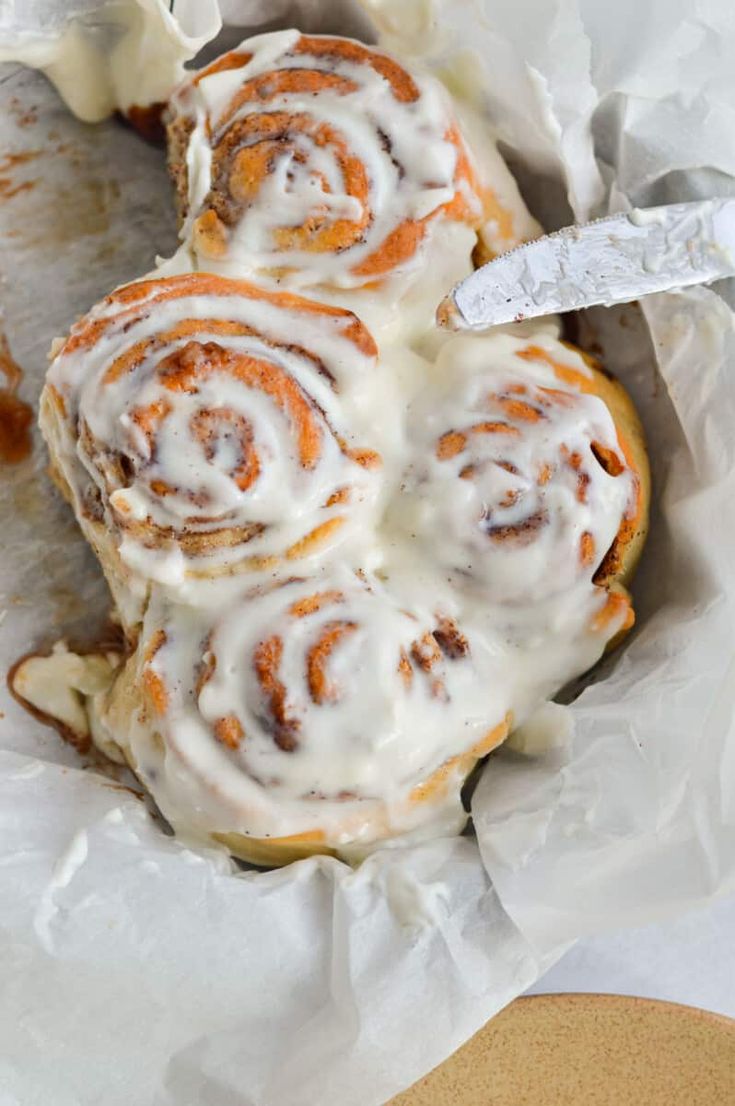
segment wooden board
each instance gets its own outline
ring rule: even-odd
[[[442,1065],[393,1100],[388,1106],[735,1106],[735,1020],[689,1007],[646,999],[612,995],[565,994],[530,996],[514,1001]]]

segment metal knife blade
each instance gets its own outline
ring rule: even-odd
[[[482,329],[503,323],[598,305],[609,305],[630,301],[647,294],[711,281],[735,275],[735,199],[715,199],[630,211],[580,226],[572,226],[523,245],[494,259],[460,282],[440,304],[436,316],[440,324],[456,329]]]

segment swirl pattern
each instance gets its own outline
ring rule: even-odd
[[[458,790],[470,766],[505,737],[508,727],[498,699],[478,676],[469,639],[451,616],[404,610],[374,578],[336,568],[324,577],[290,580],[249,593],[191,633],[190,612],[175,607],[153,613],[136,676],[145,690],[149,709],[140,716],[151,721],[172,761],[165,777],[174,784],[184,776],[187,788],[196,787],[229,807],[226,825],[251,838],[290,833],[319,833],[328,844],[387,834],[436,816],[436,806],[451,805],[455,820],[462,817]],[[146,731],[132,752],[136,763],[144,766],[151,753],[150,731]]]
[[[479,226],[490,209],[500,212],[491,193],[480,188],[468,153],[439,83],[410,73],[389,56],[352,40],[284,31],[247,40],[240,49],[224,55],[177,91],[172,100],[173,117],[169,125],[171,169],[196,253],[201,263],[233,255],[248,270],[287,270],[304,283],[357,287],[419,265],[422,245],[440,221],[457,221]]]
[[[451,337],[434,329],[435,303],[486,249],[503,249],[536,231],[520,200],[472,111],[459,103],[463,133],[443,85],[356,41],[284,31],[252,38],[190,78],[173,95],[168,121],[169,157],[182,215],[182,248],[150,278],[121,287],[96,306],[56,346],[41,403],[41,427],[51,449],[53,473],[106,571],[129,650],[112,683],[89,702],[94,739],[104,750],[119,749],[173,826],[224,842],[235,855],[274,865],[319,851],[349,856],[398,834],[455,832],[466,822],[461,789],[477,762],[561,686],[588,669],[633,621],[627,585],[643,541],[650,487],[641,431],[628,396],[610,377],[541,328],[528,342],[506,333]],[[283,289],[312,288],[310,300]],[[475,160],[464,147],[478,133]],[[502,204],[483,182],[502,190]]]
[[[163,567],[166,581],[292,562],[331,547],[365,519],[376,492],[377,453],[351,445],[345,415],[374,367],[375,347],[369,334],[351,313],[314,304],[284,293],[268,293],[249,284],[201,274],[140,282],[119,289],[77,326],[57,354],[48,381],[62,406],[82,469],[69,467],[68,482],[79,485],[82,471],[88,487],[77,487],[77,498],[97,496],[99,515],[118,537],[121,558],[137,572],[155,579]]]
[[[642,476],[622,425],[613,418],[611,396],[620,404],[620,390],[570,348],[555,342],[528,344],[508,336],[495,336],[492,343],[476,338],[457,338],[441,352],[441,389],[415,406],[411,425],[426,459],[413,463],[395,512],[402,526],[433,545],[432,553],[458,580],[476,584],[491,603],[532,606],[591,583],[604,587],[615,582],[643,523]],[[625,621],[632,617],[631,606],[616,596],[612,604]]]

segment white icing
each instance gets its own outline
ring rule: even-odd
[[[555,750],[567,748],[571,743],[574,733],[574,716],[569,707],[556,702],[550,701],[541,704],[523,724],[513,731],[507,742],[507,747],[522,755],[530,757],[538,757]]]
[[[467,202],[466,222],[481,223],[481,202],[458,173],[457,146],[447,137],[454,123],[447,93],[435,78],[410,73],[419,95],[408,101],[397,98],[385,76],[366,63],[293,52],[299,32],[281,31],[249,38],[237,50],[253,55],[243,67],[213,73],[183,87],[171,98],[175,112],[192,120],[194,126],[187,153],[189,176],[189,212],[181,237],[191,244],[195,265],[217,271],[261,272],[278,271],[279,280],[292,287],[323,285],[345,289],[359,287],[375,279],[354,271],[406,220],[429,220],[423,245],[390,278],[422,272],[429,256],[439,262],[443,251],[433,243],[434,231],[445,221],[439,210],[459,192]],[[236,133],[246,119],[250,127],[260,115],[265,133],[268,118],[278,113],[295,119],[300,126],[280,124],[278,153],[272,153],[269,176],[249,200],[230,231],[226,256],[202,255],[193,228],[213,179],[212,151]],[[229,106],[245,82],[268,73],[305,69],[333,74],[342,80],[338,88],[318,92],[284,91],[261,102],[255,92],[233,112]],[[345,250],[319,250],[280,246],[277,237],[282,228],[301,228],[316,212],[327,227],[337,220],[366,221],[366,227]],[[344,152],[358,161],[367,181],[367,207],[352,193],[340,158]],[[470,254],[476,238],[468,234],[463,276],[470,271]],[[236,149],[258,149],[256,136],[238,141]],[[345,92],[345,82],[353,82],[354,90]]]
[[[162,628],[167,638],[150,662],[150,669],[162,678],[171,696],[163,722],[141,713],[128,738],[134,761],[144,770],[153,768],[152,788],[170,810],[205,809],[215,828],[265,836],[327,826],[338,841],[405,829],[436,817],[437,809],[407,802],[407,794],[451,756],[464,753],[504,720],[505,693],[498,679],[488,687],[489,666],[480,642],[476,659],[470,640],[466,657],[438,656],[430,670],[425,672],[412,651],[442,615],[430,597],[407,609],[375,577],[358,577],[346,566],[334,566],[310,578],[275,584],[249,593],[242,588],[215,612],[165,604],[151,608],[147,622],[153,633]],[[258,670],[258,653],[276,639],[282,652],[273,671],[287,691],[281,726]],[[236,718],[244,736],[235,750],[212,738],[219,719]],[[444,804],[459,817],[460,774],[450,779]],[[323,606],[298,618],[293,606],[315,596],[323,597]],[[167,753],[162,764],[150,733],[163,723]],[[314,693],[308,677],[311,663],[320,666],[324,691]],[[319,663],[314,649],[334,630],[336,638]],[[200,687],[202,664],[216,662],[211,677]]]
[[[582,358],[541,329],[524,339],[507,333],[443,339],[428,358],[394,344],[377,363],[349,340],[353,316],[326,314],[209,290],[208,276],[183,277],[183,295],[161,301],[169,282],[149,285],[137,307],[111,299],[98,307],[58,352],[48,376],[66,402],[68,450],[57,457],[79,505],[90,477],[98,488],[139,597],[151,595],[137,656],[164,683],[168,704],[162,717],[134,708],[122,733],[120,711],[95,703],[93,737],[105,747],[121,744],[172,824],[192,832],[279,836],[320,831],[327,842],[350,853],[395,835],[462,825],[460,791],[467,765],[450,767],[442,784],[424,801],[410,794],[452,758],[467,754],[508,717],[521,724],[543,700],[598,659],[606,642],[620,627],[624,611],[596,630],[593,624],[607,597],[591,578],[630,506],[635,484],[627,470],[612,477],[591,452],[592,441],[623,460],[611,416],[601,400],[568,382],[593,379]],[[166,358],[179,340],[160,335],[193,318],[202,320],[210,361],[231,351],[282,362],[338,428],[381,453],[380,469],[355,468],[370,487],[369,504],[357,498],[346,508],[348,536],[336,558],[326,548],[296,563],[283,559],[255,573],[207,579],[225,557],[249,555],[250,542],[194,558],[173,541],[139,540],[124,518],[165,517],[184,534],[195,524],[150,493],[153,478],[209,496],[220,508],[267,520],[271,538],[302,533],[327,491],[344,483],[346,456],[338,447],[324,452],[319,494],[295,493],[282,461],[293,450],[281,410],[257,394],[251,402],[231,373],[211,385],[200,366],[201,393],[176,392],[172,416],[182,436],[202,406],[235,408],[257,424],[262,451],[269,445],[278,476],[260,498],[234,497],[226,475],[239,458],[226,436],[205,457],[189,437],[180,450],[163,436],[153,451],[130,412],[165,398]],[[281,731],[255,660],[258,648],[275,637],[282,644],[275,670],[289,727]],[[468,645],[456,657],[439,652],[426,673],[415,650],[448,618]],[[335,694],[313,698],[307,680],[309,653],[334,622],[345,627],[323,655],[323,678]],[[530,516],[541,518],[525,542],[496,542],[487,532],[487,522],[511,528]],[[288,613],[294,603],[317,592],[341,594],[301,620]],[[131,477],[110,493],[105,480],[121,450],[131,459]],[[102,378],[131,348],[138,351],[133,370],[103,384]],[[74,447],[77,416],[85,421],[102,448]],[[258,334],[224,335],[213,326],[214,319],[251,325]],[[436,444],[456,431],[465,436],[460,449],[441,459]],[[511,427],[516,433],[474,433],[471,428],[489,421]],[[216,734],[221,719],[235,726],[235,749]],[[335,379],[326,381],[303,351],[317,354]],[[89,349],[83,340],[90,323],[107,327]],[[595,554],[582,563],[581,535],[588,534]],[[146,663],[147,651],[161,630],[166,640]],[[561,379],[542,354],[577,376]],[[267,346],[285,333],[298,344]],[[213,656],[218,661],[209,681],[200,682]],[[525,419],[507,402],[528,404]],[[284,731],[291,749],[274,739]],[[413,669],[406,684],[404,657]],[[550,478],[537,483],[545,464]]]
[[[490,186],[502,212],[505,216],[504,225],[500,226],[496,214],[490,214],[480,228],[480,238],[491,253],[499,254],[542,235],[543,229],[526,208],[516,183],[498,150],[496,142],[489,130],[487,119],[475,105],[476,96],[470,95],[471,89],[457,89],[453,99],[454,111],[473,156],[479,178],[484,184]],[[472,65],[474,58],[464,58],[466,66]]]
[[[372,355],[359,351],[348,332],[359,323],[350,315],[279,306],[243,295],[202,294],[196,290],[151,305],[146,298],[132,309],[113,300],[97,307],[74,331],[106,323],[105,335],[89,348],[74,346],[75,337],[58,352],[47,377],[68,404],[68,449],[60,459],[65,476],[82,501],[84,476],[98,488],[109,526],[122,535],[119,553],[133,575],[177,587],[187,575],[236,565],[245,558],[279,557],[317,528],[340,519],[330,544],[345,540],[370,521],[378,491],[377,469],[353,461],[348,448],[373,444],[358,432],[371,433],[365,414],[366,397],[377,371]],[[180,535],[215,536],[244,527],[244,536],[201,553],[188,553],[179,546]],[[219,323],[238,323],[250,333],[224,335],[216,330]],[[137,350],[134,366],[111,379],[124,358]],[[176,327],[199,318],[202,326],[178,336]],[[210,370],[213,342],[221,361]],[[330,505],[330,499],[341,492],[348,498]],[[171,374],[179,374],[180,386],[171,383]]]
[[[183,76],[185,63],[216,35],[221,25],[217,0],[177,0],[175,18],[166,0],[118,0],[113,4],[101,5],[93,19],[73,18],[60,26],[44,26],[5,34],[0,49],[0,61],[16,61],[43,71],[73,112],[85,122],[98,122],[117,109],[126,111],[133,105],[143,106],[166,100],[172,88]]]
[[[627,213],[627,217],[634,226],[639,227],[645,227],[653,225],[665,225],[667,212],[667,208],[657,208],[647,209],[633,208]]]
[[[403,271],[381,282],[379,286],[338,289],[320,285],[303,289],[302,294],[329,305],[348,307],[363,321],[375,338],[381,350],[390,352],[390,347],[398,346],[402,357],[407,346],[425,341],[427,336],[442,341],[445,336],[433,329],[436,308],[448,289],[472,272],[471,255],[477,241],[476,231],[461,222],[437,221],[432,230],[430,247],[418,280],[414,270]],[[188,272],[197,267],[185,243],[173,258],[165,260],[156,272],[171,274]],[[244,269],[237,259],[226,257],[215,261],[208,260],[202,267],[233,278],[242,276]],[[259,284],[276,289],[289,284],[289,276],[279,276],[277,280],[259,272],[257,279]]]
[[[608,594],[592,578],[634,501],[635,491],[608,408],[582,386],[594,380],[582,358],[557,341],[554,321],[478,337],[453,337],[433,325],[434,308],[451,284],[469,272],[481,211],[472,223],[432,216],[456,191],[457,148],[445,138],[454,114],[439,83],[417,76],[420,98],[401,104],[371,66],[297,56],[298,32],[278,32],[243,43],[252,60],[180,88],[174,107],[195,123],[187,154],[190,211],[181,248],[137,295],[122,289],[94,309],[55,350],[48,380],[65,404],[60,429],[43,422],[86,534],[100,547],[99,527],[84,512],[93,497],[121,562],[113,593],[127,628],[143,619],[138,648],[111,696],[95,693],[87,705],[86,725],[101,748],[122,748],[174,827],[192,836],[237,833],[264,838],[316,832],[345,855],[360,856],[377,841],[459,830],[466,819],[459,794],[471,761],[512,720],[538,746],[549,726],[538,708],[567,681],[592,666],[623,622],[625,608],[598,622]],[[231,234],[225,258],[197,258],[194,224],[211,188],[215,147],[234,93],[252,76],[310,65],[356,83],[356,91],[282,94],[234,113],[289,111],[336,128],[369,171],[371,220],[366,238],[342,253],[276,249],[274,230],[303,224],[317,202],[328,220],[360,218],[360,202],[346,192],[331,147],[295,136]],[[377,287],[362,287],[353,270],[403,219],[432,217],[420,252]],[[512,226],[492,221],[482,229],[486,244],[499,249],[537,231],[492,146],[478,157],[479,175],[513,212]],[[617,458],[624,471],[612,476],[593,453],[593,443]],[[307,286],[312,303],[276,296],[281,286]],[[462,107],[462,125],[482,148],[476,116]],[[226,282],[255,272],[263,293]],[[340,525],[311,547],[303,541],[334,519]],[[376,137],[375,122],[384,130],[396,165]],[[222,274],[215,284],[197,265]]]
[[[127,734],[117,734],[172,824],[213,832],[269,837],[320,830],[349,856],[378,838],[462,825],[462,770],[449,771],[445,786],[427,802],[409,801],[410,792],[452,757],[466,753],[508,716],[527,725],[530,744],[540,745],[538,705],[566,681],[595,662],[620,619],[595,632],[593,621],[606,595],[592,584],[592,575],[628,508],[633,488],[630,473],[609,476],[590,452],[591,440],[619,452],[613,422],[602,401],[559,380],[548,364],[519,357],[529,343],[501,333],[482,338],[457,337],[445,344],[433,366],[408,354],[399,381],[407,420],[395,425],[381,478],[389,505],[366,545],[339,564],[320,562],[304,580],[276,579],[253,588],[247,579],[190,582],[173,603],[155,595],[145,623],[141,653],[162,629],[166,638],[149,663],[171,696],[163,718],[134,712]],[[432,448],[445,429],[477,421],[477,398],[521,383],[528,389],[552,388],[565,401],[522,429],[509,454],[521,474],[543,463],[556,464],[543,505],[550,517],[526,545],[510,550],[490,544],[474,518],[477,502],[463,500],[454,457],[445,473],[437,473]],[[424,672],[411,649],[446,617],[467,640],[467,653],[454,659],[441,655],[429,673]],[[275,637],[282,645],[275,672],[284,692],[287,748],[283,748],[255,658],[258,648]],[[323,675],[334,694],[316,702],[308,687],[309,653],[333,623],[348,624],[326,656]],[[580,357],[541,332],[533,343],[585,380],[591,374]],[[559,461],[561,446],[583,456],[584,502]],[[586,529],[594,536],[600,556],[584,566],[578,557],[579,538]],[[328,602],[302,619],[288,613],[299,600],[326,593]],[[481,499],[486,503],[507,491],[494,473],[480,477]],[[237,720],[237,749],[216,738],[220,719]],[[522,491],[533,501],[522,510],[536,514],[538,489],[531,481]],[[411,660],[412,680],[407,687],[398,663],[403,655]],[[355,577],[348,564],[374,567],[378,576]],[[471,565],[455,565],[463,540],[470,547]],[[214,673],[202,686],[201,673],[215,659]],[[417,526],[416,501],[428,515]],[[373,395],[373,417],[377,422],[380,397]],[[481,451],[472,461],[494,465]],[[534,394],[509,393],[529,403]]]
[[[462,825],[460,794],[465,768],[448,768],[443,785],[426,801],[410,800],[410,793],[451,758],[467,753],[509,716],[521,724],[551,693],[595,662],[625,613],[596,630],[593,623],[607,596],[591,578],[630,505],[634,484],[628,470],[611,477],[590,451],[593,440],[622,458],[611,417],[601,400],[566,383],[539,354],[527,359],[531,344],[586,382],[592,377],[583,360],[542,329],[526,340],[504,333],[444,340],[434,362],[394,346],[377,366],[355,354],[333,356],[345,340],[331,316],[305,321],[300,337],[328,350],[341,391],[324,385],[324,397],[349,424],[372,429],[369,444],[380,449],[383,465],[373,474],[375,500],[336,559],[323,553],[297,565],[282,562],[264,573],[207,579],[189,572],[180,552],[121,540],[139,586],[152,588],[139,648],[139,664],[161,678],[169,703],[162,717],[135,708],[123,733],[118,712],[95,714],[94,740],[122,745],[172,824],[200,834],[236,832],[261,838],[320,830],[328,843],[348,851],[400,834]],[[99,379],[122,349],[172,326],[175,317],[245,317],[253,305],[231,296],[182,297],[180,307],[149,311],[150,294],[140,321],[114,325],[92,351],[60,351],[49,375],[73,412],[86,396],[95,433],[118,434],[117,401],[98,389]],[[272,707],[254,659],[259,647],[274,637],[282,643],[276,670],[294,749],[279,745]],[[430,672],[423,671],[413,647],[448,618],[468,644],[459,657],[438,656]],[[508,548],[489,539],[477,517],[494,513],[507,526],[546,512],[527,543]],[[308,687],[308,657],[330,623],[349,624],[324,654],[323,675],[333,693],[316,702]],[[287,481],[270,487],[268,511],[274,526],[290,524],[293,503]],[[439,460],[436,441],[458,429],[466,433],[469,451]],[[341,594],[301,619],[288,612],[298,600],[324,592]],[[470,427],[491,419],[516,428],[497,453],[498,434],[470,434]],[[166,452],[161,477],[199,483],[180,459]],[[536,422],[492,405],[491,394],[529,404]],[[236,749],[216,737],[220,719],[236,720]],[[583,565],[579,552],[582,533],[592,537],[597,555]],[[137,403],[152,378],[145,371],[133,390]],[[540,488],[532,476],[546,463],[553,472]],[[146,663],[146,652],[162,629],[166,640]],[[563,450],[581,455],[575,469],[562,464]],[[469,462],[479,467],[476,481],[458,475]],[[399,664],[405,656],[413,667],[409,686]],[[95,319],[115,317],[110,304],[97,308]],[[502,507],[510,486],[521,494],[515,503]],[[219,402],[235,403],[226,379]],[[264,420],[279,426],[279,411],[263,411]],[[217,662],[209,681],[200,681],[213,657]],[[556,401],[544,407],[544,388]],[[66,476],[88,472],[78,464]],[[328,464],[343,464],[335,452]]]
[[[612,417],[602,400],[563,384],[544,360],[519,360],[528,343],[500,334],[484,340],[466,336],[456,337],[441,349],[432,383],[410,407],[408,432],[416,453],[404,482],[404,494],[395,503],[395,521],[462,586],[464,580],[481,581],[485,602],[535,605],[557,592],[566,592],[589,579],[613,541],[632,496],[631,474],[608,475],[592,452],[593,442],[612,450],[624,467]],[[580,356],[563,349],[562,362],[588,378],[591,374]],[[537,347],[559,357],[559,343],[539,337]],[[586,567],[580,566],[580,544],[585,537],[591,560]]]

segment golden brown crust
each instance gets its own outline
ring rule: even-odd
[[[178,116],[169,121],[166,127],[167,146],[168,150],[167,161],[168,170],[174,187],[174,196],[179,225],[183,225],[188,209],[188,173],[186,157],[187,147],[193,128],[193,123],[190,118]]]
[[[213,833],[212,837],[227,848],[238,859],[263,867],[279,867],[315,855],[339,856],[339,849],[329,845],[321,831],[315,831],[286,837],[256,838],[234,833],[230,834]],[[415,803],[431,802],[440,799],[457,776],[466,779],[478,763],[505,740],[511,728],[511,718],[508,717],[490,732],[474,747],[465,754],[450,759],[413,790],[408,801]]]
[[[119,600],[130,592],[130,576],[119,554],[115,533],[105,524],[100,504],[96,498],[96,489],[91,483],[89,493],[77,507],[72,490],[64,474],[60,460],[66,429],[66,413],[63,397],[51,386],[47,385],[41,394],[39,422],[50,456],[49,475],[63,497],[74,510],[83,533],[96,555],[111,591],[116,613],[119,617],[127,640],[132,647],[136,644],[147,602],[147,594],[142,596],[135,612]]]
[[[165,757],[165,741],[157,727],[162,720],[157,687],[144,678],[145,661],[158,646],[155,634],[150,644],[141,643],[120,670],[107,696],[103,719],[106,730],[120,740],[120,749],[131,770],[145,787],[145,780],[129,746],[127,737],[137,717],[148,728],[150,741],[160,757]],[[237,833],[212,832],[211,838],[224,846],[238,859],[263,867],[278,867],[314,855],[339,856],[339,847],[328,841],[323,830],[313,830],[283,837],[259,838]],[[504,741],[511,729],[512,717],[508,715],[467,752],[449,759],[413,789],[407,798],[407,804],[440,803],[457,779],[465,780],[479,761]],[[383,837],[392,836],[387,824]]]
[[[605,372],[595,360],[583,353],[586,362],[594,373],[595,391],[603,400],[611,413],[617,429],[619,441],[638,483],[637,509],[624,543],[615,543],[595,575],[595,582],[606,588],[611,597],[621,597],[630,605],[630,586],[648,534],[651,491],[651,476],[643,429],[640,419],[630,396],[622,384],[612,374]],[[634,619],[630,619],[607,643],[605,653],[610,652],[622,642],[632,627]]]
[[[316,855],[338,856],[337,851],[326,844],[320,834],[306,834],[277,838],[256,838],[238,834],[227,834],[213,833],[212,838],[224,846],[236,858],[259,867],[272,868],[285,866],[296,861]]]
[[[160,756],[165,757],[165,742],[154,726],[154,720],[160,717],[160,704],[157,700],[157,688],[143,678],[142,668],[146,657],[151,654],[151,645],[141,645],[121,669],[108,695],[104,715],[105,728],[121,742],[120,749],[130,769],[145,787],[145,780],[127,742],[127,738],[136,717],[151,728],[150,741]],[[335,851],[326,844],[323,834],[317,832],[282,838],[258,839],[235,833],[228,834],[212,833],[212,839],[223,845],[238,859],[263,867],[279,867],[315,854],[336,855]]]
[[[639,481],[640,508],[636,518],[634,530],[629,539],[620,560],[609,577],[609,586],[617,585],[629,586],[640,557],[648,530],[651,489],[650,468],[642,425],[632,400],[625,388],[613,375],[602,370],[601,365],[584,354],[587,363],[594,373],[595,391],[603,400],[611,413],[617,429],[620,442],[630,466]]]
[[[570,343],[563,342],[565,346],[582,358],[592,374],[592,378],[554,358],[545,348],[531,344],[517,354],[524,360],[544,362],[551,367],[561,382],[577,388],[583,392],[596,395],[606,404],[615,424],[619,446],[635,482],[633,500],[611,549],[607,552],[593,578],[596,585],[608,592],[608,604],[597,616],[594,628],[600,630],[611,620],[623,618],[623,626],[607,641],[606,652],[616,647],[635,623],[629,587],[647,535],[651,492],[651,476],[642,425],[631,398],[622,384],[595,359]],[[612,472],[618,471],[620,463],[619,458],[614,461],[616,469],[609,468],[604,449],[595,453],[603,467]]]

